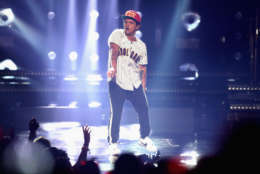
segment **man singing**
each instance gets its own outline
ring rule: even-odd
[[[137,30],[139,30],[141,25],[141,16],[137,11],[129,10],[122,16],[124,29],[115,29],[110,35],[108,41],[109,50],[108,67],[108,73],[107,71],[109,89],[110,105],[111,110],[110,117],[108,135],[108,140],[112,154],[116,154],[120,153],[117,144],[119,137],[120,123],[124,101],[129,100],[138,114],[140,126],[140,144],[144,145],[149,151],[156,151],[156,148],[150,138],[148,137],[150,133],[150,122],[148,112],[148,105],[146,95],[146,77],[147,69],[146,65],[148,64],[147,52],[145,43],[135,36]]]

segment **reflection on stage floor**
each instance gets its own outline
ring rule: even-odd
[[[152,153],[148,151],[142,146],[138,143],[139,137],[139,124],[129,124],[127,125],[121,125],[120,130],[120,138],[119,147],[122,152],[131,152],[137,155],[144,155],[151,159],[159,158],[172,157],[183,157],[183,163],[191,167],[195,166],[197,161],[198,157],[207,153],[213,149],[209,149],[209,142],[202,140],[196,139],[192,136],[166,137],[162,136],[150,136],[160,153]],[[51,141],[51,145],[64,150],[67,152],[72,164],[76,162],[82,146],[83,144],[83,137],[81,125],[79,122],[40,122],[40,128],[38,132],[38,136],[43,136]],[[99,164],[102,171],[110,171],[113,167],[113,160],[109,154],[108,150],[107,135],[107,128],[106,124],[101,126],[90,126],[91,130],[91,134],[90,151],[88,155],[88,159],[95,158]],[[28,136],[28,131],[23,131],[18,135],[22,138],[26,140]]]

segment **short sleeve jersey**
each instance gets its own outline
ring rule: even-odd
[[[119,55],[117,59],[117,66],[116,83],[123,89],[132,91],[140,86],[142,82],[141,81],[141,77],[139,65],[148,65],[147,51],[145,43],[138,38],[136,38],[136,41],[130,41],[125,34],[123,29],[115,29],[110,35],[108,41],[108,45],[110,48],[110,43],[114,43],[118,45],[119,47]],[[108,65],[108,69],[112,68],[111,53],[111,51],[109,51]],[[108,81],[110,80],[109,78]]]

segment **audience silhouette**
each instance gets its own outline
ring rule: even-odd
[[[220,137],[217,150],[212,154],[208,156],[204,156],[200,158],[197,165],[192,168],[188,168],[181,162],[181,158],[177,156],[161,159],[152,160],[143,155],[137,156],[130,152],[127,152],[120,154],[114,163],[114,168],[110,171],[106,172],[110,174],[182,174],[231,173],[241,173],[258,172],[258,162],[255,157],[256,157],[260,154],[258,137],[260,132],[260,120],[256,118],[250,118],[249,114],[246,119],[241,119],[229,129],[222,130],[226,132],[224,136]],[[101,172],[99,164],[94,159],[90,160],[87,159],[89,148],[91,131],[88,125],[82,127],[82,131],[84,136],[84,142],[76,163],[72,167],[70,160],[66,151],[52,146],[49,140],[42,136],[37,136],[37,130],[39,129],[40,125],[36,119],[32,118],[28,123],[29,132],[27,144],[21,144],[20,140],[16,138],[13,130],[9,135],[5,135],[4,130],[0,128],[0,174],[15,174],[32,173],[39,174],[43,173],[58,174],[100,174]],[[30,161],[26,154],[23,158],[17,154],[26,145],[27,152],[31,152]],[[23,167],[17,167],[20,158],[25,161],[22,161]],[[34,163],[34,161],[39,162],[45,161],[45,163],[40,165]],[[48,161],[47,159],[48,153],[49,154]]]

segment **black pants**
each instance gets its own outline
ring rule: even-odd
[[[110,81],[109,83],[110,107],[111,111],[110,112],[110,119],[108,127],[108,142],[111,143],[115,143],[117,142],[119,138],[120,124],[123,106],[125,100],[128,100],[133,104],[134,108],[138,114],[139,121],[140,125],[140,134],[142,139],[150,134],[150,122],[148,112],[148,105],[145,93],[141,84],[139,88],[132,91],[125,90],[119,87],[114,81]]]

